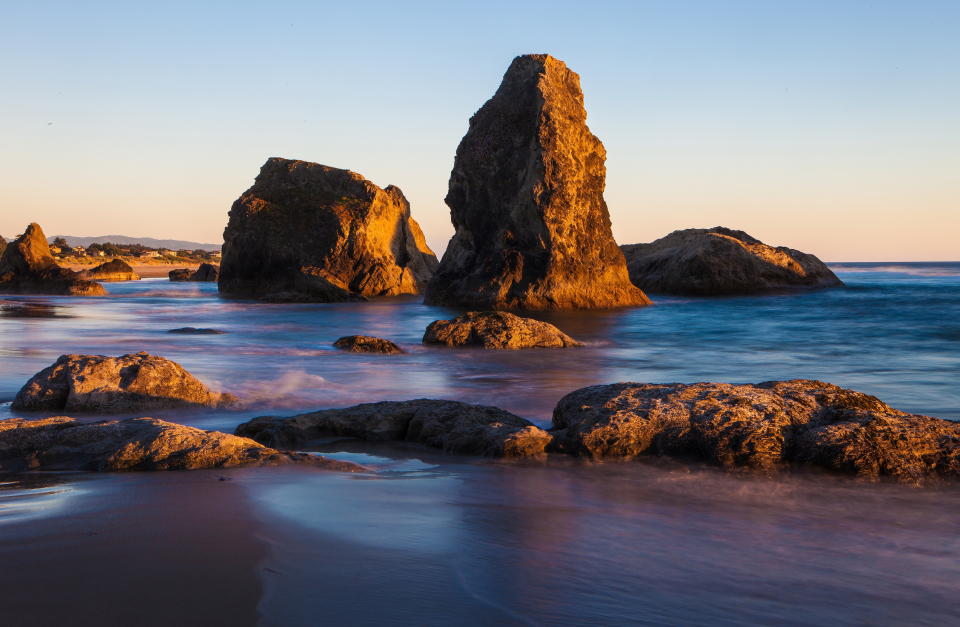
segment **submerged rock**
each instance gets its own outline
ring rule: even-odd
[[[553,414],[552,450],[597,458],[628,458],[652,454],[698,459],[730,468],[774,469],[787,465],[806,465],[873,478],[887,476],[914,483],[933,476],[960,477],[960,423],[901,412],[890,407],[874,397],[820,381],[795,380],[746,385],[711,383],[657,385],[633,383],[591,386],[572,392],[559,401]]]
[[[225,331],[209,328],[185,327],[171,329],[166,332],[174,334],[205,335],[214,335],[225,334]]]
[[[426,303],[482,309],[526,309],[603,308],[646,305],[651,301],[630,282],[623,255],[612,236],[610,218],[604,198],[606,153],[602,143],[588,130],[579,76],[549,54],[518,56],[510,65],[497,92],[470,120],[469,130],[458,147],[446,199],[456,231],[427,290]]]
[[[400,347],[390,340],[375,337],[360,335],[340,337],[333,345],[339,349],[351,352],[366,353],[399,354],[404,352]]]
[[[132,267],[121,259],[113,259],[113,260],[99,265],[93,268],[78,273],[82,278],[101,281],[132,281],[142,279],[139,275],[135,273]]]
[[[582,344],[565,334],[552,324],[529,318],[525,318],[506,312],[469,312],[459,316],[452,320],[438,320],[431,323],[427,328],[422,341],[426,344],[441,344],[454,347],[463,346],[480,346],[487,349],[509,349],[542,348],[581,346]]]
[[[22,235],[5,247],[0,258],[0,293],[69,295],[76,296],[98,296],[107,294],[103,286],[96,282],[82,279],[78,273],[58,265],[52,255],[44,233],[38,224],[32,222]]]
[[[281,452],[264,446],[250,439],[213,431],[207,431],[152,418],[143,418],[85,423],[66,416],[39,420],[11,419],[0,421],[0,471],[47,470],[133,471],[152,470],[184,470],[246,466],[269,466],[292,463],[308,464],[333,470],[348,471],[365,470],[358,465],[302,453]]]
[[[33,411],[61,411],[114,413],[166,408],[193,407],[226,407],[237,401],[232,395],[213,392],[178,364],[170,360],[141,352],[113,358],[97,355],[63,355],[51,366],[34,375],[19,391],[13,403],[13,409]]]
[[[626,257],[631,280],[642,289],[655,293],[686,295],[725,295],[746,294],[787,289],[838,287],[844,285],[831,270],[815,256],[788,248],[768,246],[744,232],[720,227],[709,229],[689,229],[676,231],[651,243],[621,246]]]
[[[405,401],[388,401],[358,405],[353,407],[324,410],[286,418],[260,417],[238,426],[236,433],[256,440],[269,446],[284,447],[297,446],[323,437],[343,436],[372,441],[404,441],[420,443],[449,452],[477,454],[500,457],[534,457],[542,455],[550,439],[549,434],[522,418],[498,408],[441,400],[420,399]]]
[[[190,281],[193,273],[189,268],[184,268],[180,269],[175,269],[168,272],[168,276],[170,281],[177,282],[185,282]]]
[[[392,186],[382,189],[355,172],[307,162],[272,157],[264,164],[254,184],[233,204],[225,233],[219,288],[223,294],[277,300],[334,302],[369,297],[420,293],[438,263],[427,245],[419,227],[411,216],[409,204],[399,188]]]

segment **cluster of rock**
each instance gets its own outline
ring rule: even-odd
[[[409,204],[398,186],[379,187],[357,173],[303,161],[271,157],[263,166],[254,184],[232,206],[225,231],[219,290],[226,295],[269,299],[335,302],[370,297],[420,293],[438,263],[416,222],[411,217]]]
[[[76,272],[59,266],[52,255],[45,235],[38,224],[32,222],[22,235],[4,246],[0,260],[0,293],[65,295],[78,296],[96,296],[105,295],[106,291],[99,283],[84,279]]]
[[[224,433],[199,429],[152,418],[144,418],[86,423],[67,417],[56,417],[38,420],[12,419],[0,420],[0,471],[49,470],[122,471],[167,470],[184,470],[246,466],[271,466],[295,463],[348,472],[365,470],[356,464],[303,453],[284,452],[266,447],[250,439]]]
[[[531,422],[498,408],[443,400],[418,399],[409,401],[369,403],[341,409],[331,409],[303,414],[287,418],[261,417],[240,425],[236,433],[273,446],[283,448],[302,446],[320,438],[335,436],[349,437],[369,441],[399,441],[420,443],[449,452],[505,457],[534,457],[543,455],[551,437]]]
[[[631,280],[642,289],[654,293],[709,296],[745,294],[801,288],[817,288],[838,287],[844,285],[825,264],[813,255],[785,247],[769,246],[744,232],[720,227],[709,229],[690,229],[676,231],[651,243],[627,245],[623,247]]]
[[[570,337],[551,324],[534,319],[520,317],[511,313],[499,311],[491,312],[469,312],[450,320],[438,320],[431,323],[427,328],[422,340],[424,344],[440,344],[453,347],[470,346],[477,346],[487,349],[553,348],[581,346],[581,343]]]
[[[219,278],[220,266],[216,264],[202,263],[194,272],[187,268],[171,270],[168,274],[170,281],[179,282],[217,282]]]
[[[362,335],[353,335],[339,338],[333,345],[337,348],[345,351],[359,353],[400,354],[404,352],[398,345],[391,341],[386,339]]]
[[[79,276],[85,279],[108,282],[141,280],[141,278],[133,269],[132,267],[121,259],[114,259],[89,269],[79,272]]]
[[[168,408],[211,407],[228,407],[237,401],[229,394],[213,392],[176,362],[143,352],[116,357],[71,354],[60,356],[55,363],[33,376],[18,392],[12,406],[15,410],[116,413]]]

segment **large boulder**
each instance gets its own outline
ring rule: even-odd
[[[364,404],[346,408],[324,410],[286,418],[260,417],[238,426],[236,433],[256,440],[269,446],[284,447],[298,446],[324,437],[337,436],[351,437],[369,441],[403,441],[420,443],[449,452],[478,454],[499,457],[536,457],[542,455],[550,439],[550,435],[527,420],[495,407],[468,404],[455,401],[420,399],[405,401],[388,401]]]
[[[113,259],[113,260],[80,272],[79,276],[85,279],[110,282],[113,281],[132,281],[142,279],[131,266],[121,259]]]
[[[213,431],[207,431],[152,418],[143,418],[85,423],[66,416],[39,420],[11,419],[0,421],[0,471],[49,470],[126,471],[143,470],[183,470],[245,466],[268,466],[292,463],[303,463],[335,470],[351,471],[364,470],[358,465],[307,454],[282,452],[264,446],[250,439]]]
[[[201,263],[196,271],[192,273],[189,280],[199,282],[218,282],[220,266],[216,264],[206,263]]]
[[[22,235],[6,246],[0,258],[0,293],[71,295],[76,296],[96,296],[105,295],[106,291],[99,283],[81,278],[78,273],[58,265],[52,255],[45,235],[38,224],[32,222]]]
[[[626,257],[631,280],[639,287],[653,293],[684,295],[734,295],[802,288],[822,288],[843,286],[839,278],[816,256],[785,247],[771,247],[742,231],[716,227],[712,229],[689,229],[676,231],[651,243],[621,246]]]
[[[168,273],[169,280],[173,282],[185,282],[190,281],[193,274],[192,270],[188,268],[171,269]]]
[[[548,54],[518,56],[509,67],[496,94],[471,118],[468,131],[458,147],[446,197],[455,231],[426,293],[426,303],[477,309],[530,309],[603,308],[646,305],[651,301],[629,281],[624,258],[613,237],[604,194],[606,149],[589,130],[578,75]]]
[[[338,349],[350,352],[360,353],[400,354],[404,352],[398,345],[391,341],[386,339],[362,335],[343,336],[335,341],[333,345]]]
[[[960,476],[960,423],[898,411],[871,396],[819,381],[795,380],[743,385],[708,383],[660,385],[633,383],[591,386],[572,392],[560,400],[553,413],[552,450],[596,458],[630,458],[650,454],[697,459],[727,467],[771,470],[787,465],[805,465],[872,478],[884,476],[915,483],[934,476]]]
[[[52,365],[36,374],[20,389],[13,403],[13,409],[33,411],[108,412],[129,412],[154,409],[193,407],[225,407],[234,404],[236,399],[230,395],[211,391],[176,362],[143,352],[115,357],[92,355],[63,355]]]
[[[224,236],[219,288],[226,295],[271,299],[333,302],[369,297],[420,293],[438,263],[411,214],[409,204],[399,188],[392,186],[382,189],[355,172],[307,162],[272,157],[264,164],[254,184],[233,204]]]
[[[468,312],[450,320],[436,320],[427,327],[422,341],[426,344],[441,344],[452,347],[469,346],[478,346],[487,349],[557,348],[561,347],[580,346],[581,343],[568,336],[552,324],[529,318],[525,318],[506,312]]]

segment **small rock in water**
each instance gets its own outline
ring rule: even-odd
[[[82,278],[101,281],[133,281],[142,279],[139,275],[135,273],[132,267],[121,259],[113,259],[113,260],[81,272],[79,274]]]
[[[340,337],[333,345],[337,348],[350,352],[365,353],[400,354],[404,352],[400,347],[390,340],[370,336],[358,335]]]
[[[167,331],[168,333],[179,334],[209,335],[220,334],[225,334],[226,332],[221,330],[210,328],[183,327],[181,328],[171,329]]]
[[[168,275],[170,281],[179,282],[185,282],[191,280],[192,272],[189,268],[182,268],[169,271]]]
[[[546,348],[580,346],[581,343],[568,336],[552,324],[529,318],[524,318],[511,313],[499,312],[468,312],[452,320],[438,320],[431,323],[426,330],[423,340],[424,344],[441,344],[453,347],[466,346],[480,346],[487,349],[505,349]]]

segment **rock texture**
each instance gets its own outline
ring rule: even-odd
[[[369,297],[420,293],[438,263],[416,222],[411,217],[409,204],[398,187],[392,186],[382,189],[355,172],[307,162],[272,157],[264,164],[253,186],[233,204],[225,233],[219,288],[223,294],[272,300],[339,301]]]
[[[189,268],[184,268],[180,269],[175,269],[168,272],[168,276],[170,281],[177,282],[186,282],[191,280],[193,273]]]
[[[213,431],[208,431],[151,418],[84,423],[65,416],[39,420],[10,419],[0,421],[0,471],[50,470],[128,471],[151,470],[183,470],[245,466],[262,466],[296,463],[310,464],[333,470],[352,471],[365,470],[358,465],[307,454],[282,452],[264,446],[250,439]]]
[[[34,411],[108,412],[126,412],[165,408],[192,407],[222,407],[232,405],[236,399],[230,395],[212,392],[178,364],[170,360],[143,352],[114,358],[96,355],[63,355],[52,365],[33,376],[18,393],[13,404],[14,409]]]
[[[788,248],[768,246],[744,232],[720,227],[709,229],[689,229],[676,231],[651,243],[627,245],[622,247],[626,257],[631,280],[642,289],[655,293],[686,295],[737,295],[789,289],[838,287],[844,285],[829,268],[815,256]]]
[[[77,272],[58,266],[51,253],[45,236],[40,226],[32,222],[22,235],[5,247],[0,258],[0,293],[37,294],[69,295],[78,296],[98,296],[107,294],[103,286],[96,282],[82,279]]]
[[[189,281],[206,282],[214,282],[218,281],[220,268],[218,264],[201,263],[198,268],[190,277]]]
[[[500,457],[536,457],[542,455],[550,439],[550,435],[526,420],[496,407],[473,405],[454,401],[421,399],[397,402],[391,401],[358,405],[350,408],[324,410],[286,418],[261,417],[240,425],[236,434],[249,437],[269,446],[284,447],[298,446],[323,437],[344,436],[371,441],[400,441],[417,442],[449,452],[477,454]]]
[[[552,450],[598,458],[633,458],[647,453],[698,459],[730,468],[774,469],[786,465],[807,465],[871,478],[887,476],[906,482],[919,482],[934,476],[960,477],[960,423],[900,412],[871,396],[819,381],[797,380],[745,385],[711,383],[655,385],[632,383],[593,386],[577,390],[562,398],[553,412]]]
[[[93,268],[80,272],[79,276],[85,279],[101,281],[128,281],[139,280],[142,278],[135,273],[132,267],[121,259],[113,259],[113,260],[99,265]]]
[[[496,94],[471,118],[468,131],[458,147],[446,199],[456,231],[426,292],[426,303],[480,309],[527,309],[604,308],[650,304],[646,296],[630,282],[622,253],[614,240],[604,197],[606,152],[602,144],[588,129],[579,76],[554,57],[540,54],[517,57],[509,67]]]
[[[339,349],[351,352],[366,353],[399,354],[404,352],[400,347],[393,342],[385,339],[370,336],[358,335],[340,337],[333,345]]]
[[[551,324],[533,319],[520,317],[507,312],[469,312],[450,320],[438,320],[431,323],[427,328],[422,341],[426,344],[441,344],[453,347],[466,346],[478,346],[488,349],[550,348],[580,346],[581,343],[568,336]]]

